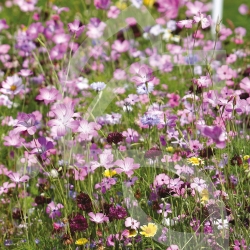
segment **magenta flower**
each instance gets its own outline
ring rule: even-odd
[[[49,217],[53,219],[57,217],[60,217],[61,215],[61,211],[59,210],[65,207],[61,204],[60,203],[56,204],[53,201],[49,203],[46,208],[46,212],[49,216]]]
[[[95,213],[91,212],[87,214],[91,217],[90,218],[91,221],[97,223],[95,224],[100,224],[104,222],[108,222],[109,220],[109,216],[108,218],[105,214],[101,213],[99,213],[93,214]]]
[[[199,12],[196,16],[193,17],[194,21],[197,23],[199,23],[200,21],[202,29],[204,29],[208,28],[211,24],[212,20],[211,21],[211,17],[210,15],[206,16],[203,14]]]
[[[238,9],[239,13],[243,15],[247,15],[249,11],[249,7],[245,4],[241,4]]]
[[[0,21],[0,31],[2,31],[4,29],[8,29],[9,27],[6,22],[6,20],[2,19]]]
[[[153,184],[155,188],[156,187],[159,187],[163,185],[168,185],[170,180],[170,177],[165,174],[160,174],[156,176]]]
[[[31,151],[31,153],[39,153],[42,159],[45,160],[46,160],[46,159],[50,154],[50,152],[52,152],[54,147],[53,143],[51,141],[47,141],[45,137],[41,137],[37,139],[37,142],[35,142],[36,148]]]
[[[18,116],[18,121],[13,130],[14,133],[18,133],[26,131],[29,133],[27,134],[33,135],[35,134],[38,124],[38,123],[34,114],[32,114],[20,113]]]
[[[112,18],[115,19],[119,16],[120,12],[120,10],[115,6],[111,6],[110,9],[107,14],[108,18]]]
[[[114,178],[103,178],[101,182],[102,183],[98,183],[95,185],[95,189],[101,189],[102,194],[103,193],[107,193],[105,192],[110,189],[112,186],[116,184],[116,179]]]
[[[140,164],[136,164],[134,163],[134,159],[132,158],[127,157],[123,160],[118,160],[113,164],[115,165],[119,167],[120,168],[116,168],[115,171],[119,174],[123,172],[129,177],[131,177],[133,175],[134,171],[135,170],[139,168],[140,166]]]
[[[94,122],[90,122],[89,124],[86,120],[82,120],[81,122],[80,120],[79,128],[78,126],[77,132],[81,133],[79,134],[79,138],[82,140],[84,140],[91,141],[93,137],[97,137],[98,135],[97,129],[98,131],[101,127],[100,125]]]
[[[43,100],[46,105],[53,102],[57,100],[61,100],[62,96],[56,88],[43,88],[39,90],[40,92],[40,93],[36,98],[36,100]]]
[[[65,104],[58,104],[54,110],[52,111],[55,113],[56,117],[57,118],[50,120],[47,125],[54,128],[57,134],[57,136],[62,136],[66,135],[67,131],[70,129],[71,129],[75,132],[77,129],[80,123],[72,118],[76,115],[74,112],[74,106],[72,102]]]
[[[24,85],[22,83],[22,79],[15,74],[15,75],[8,77],[7,78],[2,84],[2,89],[1,87],[0,91],[5,94],[15,95],[19,93],[24,87]]]
[[[158,212],[156,213],[161,214],[165,217],[169,216],[168,215],[168,213],[172,213],[171,206],[169,203],[163,204],[165,203],[162,203],[158,206],[161,208],[156,211]]]
[[[110,4],[110,0],[94,0],[94,4],[97,9],[108,9],[108,8]]]
[[[125,222],[125,226],[127,227],[131,227],[131,229],[137,230],[139,227],[140,226],[140,222],[132,218],[133,217],[129,217],[127,218],[126,218]]]
[[[9,179],[10,178],[12,182],[16,183],[20,183],[27,182],[29,180],[29,176],[25,175],[21,176],[20,175],[19,173],[12,173],[8,174]]]
[[[23,142],[25,142],[25,139],[21,138],[19,134],[15,133],[13,130],[9,132],[8,136],[5,136],[4,139],[5,142],[4,143],[5,146],[12,146],[17,148],[22,146]]]
[[[133,143],[138,142],[139,138],[139,136],[138,132],[130,128],[128,128],[126,132],[125,130],[122,134],[125,138],[126,136],[126,142],[129,143]]]
[[[249,93],[250,93],[250,78],[246,77],[242,79],[240,83],[240,88],[244,90]]]
[[[31,70],[27,69],[22,69],[21,71],[20,69],[19,75],[24,76],[22,77],[27,77],[33,74],[33,72]]]
[[[193,20],[182,20],[177,22],[177,26],[182,29],[183,27],[188,28],[192,28],[193,22]]]
[[[80,22],[79,20],[75,20],[73,23],[69,23],[68,26],[70,32],[76,35],[76,37],[79,37],[82,33],[83,32],[85,27],[84,25],[80,26]]]
[[[14,183],[4,182],[2,186],[0,188],[0,195],[4,193],[8,193],[8,191],[11,187],[12,188],[16,187],[16,184]]]
[[[188,9],[186,12],[186,14],[189,18],[190,17],[197,15],[198,13],[202,13],[210,11],[210,4],[205,4],[200,1],[195,1],[194,3],[190,1],[189,1],[185,4]]]
[[[112,49],[117,51],[119,53],[123,53],[129,50],[129,42],[126,40],[125,39],[122,43],[120,40],[116,40],[112,45]]]
[[[236,77],[237,75],[237,73],[235,71],[228,67],[228,65],[222,65],[221,67],[217,69],[217,73],[220,79],[223,80],[229,80]]]
[[[103,34],[103,32],[106,26],[106,24],[99,19],[97,18],[92,18],[91,17],[90,22],[87,26],[88,29],[87,34],[89,38],[95,39],[100,38]]]
[[[165,14],[165,16],[169,19],[175,19],[178,15],[179,8],[181,1],[179,0],[160,0],[162,1],[157,1],[157,2],[159,5],[158,11]]]
[[[146,65],[141,65],[139,63],[135,63],[130,66],[130,71],[132,74],[136,74],[138,75],[131,78],[133,79],[130,79],[138,85],[144,84],[149,82],[149,81],[153,80],[154,76],[152,74],[152,69],[150,68]]]

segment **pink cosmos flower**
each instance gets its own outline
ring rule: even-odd
[[[0,195],[4,193],[8,193],[9,188],[13,188],[17,186],[16,185],[15,183],[4,182],[2,186],[0,186]]]
[[[134,159],[132,158],[127,157],[123,160],[118,160],[113,164],[115,165],[119,167],[120,168],[116,168],[115,171],[119,174],[123,172],[129,177],[131,177],[133,175],[134,171],[135,170],[139,168],[140,166],[140,164],[136,164],[134,163]]]
[[[219,69],[218,67],[217,73],[220,79],[223,80],[229,80],[236,77],[237,75],[237,73],[233,70],[231,68],[230,69],[228,65],[222,65]]]
[[[137,230],[139,227],[140,226],[140,222],[132,218],[133,217],[129,217],[127,218],[126,218],[125,222],[125,226],[127,227],[131,227],[131,229]]]
[[[83,32],[85,27],[84,25],[80,26],[80,21],[78,20],[74,20],[74,22],[73,23],[69,23],[68,26],[70,32],[76,35],[76,37],[79,37],[82,33]]]
[[[160,174],[156,176],[153,184],[155,186],[153,187],[158,187],[164,185],[168,185],[170,180],[170,177],[165,174]]]
[[[62,136],[66,135],[67,131],[70,129],[71,129],[75,132],[77,129],[80,123],[72,118],[76,115],[74,112],[74,106],[72,102],[68,102],[70,103],[62,104],[58,104],[52,112],[56,115],[56,118],[51,120],[48,122],[48,126],[49,126],[56,130],[57,136]]]
[[[239,13],[243,15],[247,15],[249,11],[249,7],[245,4],[241,4],[238,9]]]
[[[192,28],[193,22],[193,20],[182,20],[177,22],[177,26],[182,29],[183,27],[188,28]]]
[[[27,182],[29,180],[29,176],[25,175],[21,176],[20,175],[19,173],[12,173],[8,174],[9,179],[10,178],[12,182],[16,183],[20,183]]]
[[[65,207],[61,204],[60,203],[56,204],[53,201],[49,203],[46,208],[46,212],[49,216],[49,217],[53,219],[57,217],[60,217],[61,215],[61,211],[59,210]]]
[[[110,4],[110,0],[94,0],[94,4],[97,9],[108,9],[108,8]]]
[[[200,194],[206,187],[207,189],[207,186],[206,181],[197,177],[196,176],[191,184],[191,188],[197,190]]]
[[[53,102],[57,100],[61,100],[62,96],[59,91],[55,88],[51,87],[53,88],[46,87],[48,88],[43,88],[39,90],[40,92],[40,94],[35,98],[38,100],[43,100],[46,105]]]
[[[82,141],[83,140],[91,141],[93,137],[97,137],[98,135],[97,129],[98,131],[101,127],[100,125],[94,122],[91,122],[89,123],[85,120],[81,120],[78,128],[76,132],[80,132],[79,137]]]
[[[203,14],[199,12],[196,16],[193,17],[193,18],[196,23],[199,23],[200,21],[202,29],[205,29],[210,26],[212,21],[211,22],[211,17],[210,15],[206,16]]]
[[[6,82],[5,80],[2,84],[2,89],[1,87],[0,91],[5,94],[15,95],[19,93],[24,87],[22,83],[22,79],[15,74],[16,75],[10,76],[12,77],[7,77]]]
[[[129,42],[126,40],[125,39],[122,43],[120,40],[116,40],[112,45],[112,49],[117,51],[119,53],[123,53],[129,50]]]
[[[34,135],[35,133],[37,128],[39,123],[38,123],[34,114],[32,114],[20,113],[17,118],[18,120],[17,124],[16,124],[14,129],[13,130],[14,133],[18,133],[26,131],[29,133],[27,134]]]
[[[7,146],[12,146],[17,148],[22,146],[23,142],[25,142],[25,139],[20,137],[20,135],[16,133],[16,132],[12,130],[12,131],[9,132],[8,136],[5,136],[4,139],[4,145]]]
[[[104,222],[108,222],[109,220],[109,216],[108,218],[105,214],[101,213],[99,213],[93,214],[95,213],[91,212],[87,214],[90,216],[90,220],[96,223],[96,224],[100,224]]]

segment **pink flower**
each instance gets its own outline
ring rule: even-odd
[[[154,187],[158,187],[164,185],[168,185],[170,180],[170,177],[165,174],[160,174],[156,176],[153,185],[154,183]]]
[[[5,136],[4,139],[5,142],[4,143],[5,146],[12,146],[17,148],[22,146],[23,142],[25,142],[25,139],[21,138],[19,134],[15,133],[13,130],[9,132],[8,136]]]
[[[114,43],[113,42],[112,49],[117,51],[119,53],[123,53],[129,50],[129,42],[126,40],[125,39],[122,43],[120,40],[116,40]]]
[[[203,14],[199,12],[196,16],[193,17],[193,18],[196,23],[199,23],[200,21],[202,29],[205,29],[211,25],[211,17],[209,14],[207,17]]]
[[[35,5],[37,4],[37,0],[20,0],[16,1],[16,3],[20,8],[23,12],[27,12],[31,11],[30,12],[35,10]]]
[[[177,26],[182,29],[183,27],[188,28],[192,28],[193,22],[193,20],[182,20],[177,22]]]
[[[66,134],[69,129],[73,129],[71,130],[76,131],[80,123],[72,118],[76,115],[74,112],[74,106],[72,102],[70,102],[66,104],[58,104],[56,107],[53,111],[56,116],[56,118],[51,120],[48,122],[48,126],[49,126],[56,130],[57,136],[62,136],[66,135]]]
[[[127,227],[131,227],[131,229],[137,230],[139,227],[140,226],[140,222],[132,218],[133,217],[129,217],[127,218],[126,218],[125,222],[125,226]]]
[[[62,96],[57,89],[52,87],[52,88],[47,87],[49,88],[44,88],[39,90],[40,92],[40,94],[35,98],[38,100],[43,100],[46,105],[53,102],[57,100],[61,100]]]
[[[249,11],[249,7],[245,4],[241,4],[238,9],[239,13],[243,15],[247,15]]]
[[[97,18],[92,18],[91,17],[90,22],[87,26],[88,29],[87,34],[89,38],[95,39],[100,38],[103,34],[103,32],[106,26],[106,24],[99,19]]]
[[[75,20],[73,23],[69,23],[68,26],[70,32],[76,35],[76,37],[79,37],[82,33],[83,32],[85,27],[84,25],[80,26],[80,22],[79,20]]]
[[[15,95],[19,93],[24,87],[22,83],[22,79],[15,74],[16,75],[10,76],[12,77],[7,77],[6,82],[5,80],[2,84],[2,89],[1,87],[0,91],[5,94]]]
[[[190,1],[189,1],[186,3],[186,7],[189,9],[186,11],[186,15],[189,17],[191,17],[198,14],[199,12],[201,13],[208,12],[210,9],[210,4],[206,4],[206,5],[200,1],[196,1],[193,3]]]
[[[223,80],[229,80],[236,77],[237,75],[237,73],[233,70],[231,68],[230,69],[228,65],[222,65],[219,69],[218,67],[217,73],[220,79]]]
[[[140,166],[140,164],[134,164],[134,159],[132,158],[127,157],[123,160],[118,160],[113,164],[115,165],[119,167],[120,168],[116,168],[115,171],[119,174],[123,172],[129,177],[131,177],[133,174],[135,169],[138,169]]]
[[[179,247],[176,245],[169,245],[171,246],[166,249],[167,250],[179,250]]]
[[[142,65],[138,63],[135,63],[130,66],[130,72],[133,74],[137,74],[137,76],[132,77],[132,79],[131,80],[137,84],[135,85],[139,85],[144,84],[152,80],[153,80],[154,77],[152,73],[152,69],[146,65]]]
[[[101,127],[100,125],[94,122],[90,122],[89,124],[86,120],[82,120],[81,122],[80,120],[79,128],[78,126],[77,132],[81,133],[79,134],[79,138],[82,140],[84,140],[91,141],[93,137],[97,137],[98,135],[97,129],[98,131]]]
[[[120,10],[115,6],[111,6],[110,9],[107,14],[108,18],[112,18],[115,19],[119,16],[120,12]]]
[[[108,9],[108,8],[110,4],[110,0],[94,0],[94,4],[97,9]]]
[[[109,169],[114,165],[113,163],[113,159],[114,157],[110,150],[104,150],[104,152],[103,153],[99,155],[100,161],[100,163],[96,161],[92,162],[91,163],[91,170],[93,171],[97,168],[101,166],[106,167],[104,168]]]
[[[126,141],[127,143],[138,142],[139,138],[139,136],[138,132],[130,128],[128,128],[126,132],[125,130],[122,134],[125,138],[126,136]]]
[[[169,19],[175,19],[178,15],[179,8],[181,0],[162,0],[161,1],[157,1],[157,2],[159,5],[158,11],[165,14],[165,16]]]
[[[79,180],[83,181],[88,174],[87,169],[85,168],[80,168],[76,169],[78,170],[74,169],[74,176],[75,180]]]
[[[22,69],[21,71],[20,69],[19,75],[24,76],[22,77],[27,77],[32,75],[33,73],[31,70],[27,69]]]
[[[197,177],[195,177],[193,181],[193,183],[191,183],[191,188],[197,190],[200,194],[206,187],[207,189],[207,185],[205,181],[206,180],[201,179]]]
[[[48,216],[53,219],[57,217],[60,217],[61,215],[61,211],[59,210],[65,207],[61,204],[60,203],[56,204],[53,201],[49,203],[46,208],[46,213],[50,215]]]
[[[90,216],[90,220],[96,223],[96,224],[100,224],[104,222],[108,222],[109,220],[109,218],[105,215],[103,213],[99,213],[93,214],[95,213],[91,212],[87,214]]]
[[[205,76],[202,76],[196,80],[194,80],[194,83],[198,85],[200,87],[206,88],[212,85],[212,83],[211,79],[209,75]]]
[[[16,186],[16,184],[14,183],[4,182],[2,186],[0,188],[0,195],[4,193],[8,193],[8,189],[11,188],[17,187]]]
[[[246,77],[242,79],[240,83],[240,88],[244,90],[249,93],[250,93],[250,78]]]
[[[8,176],[11,180],[12,181],[16,183],[20,183],[27,182],[29,180],[29,176],[25,175],[21,176],[20,175],[19,173],[12,173],[8,174]]]
[[[9,27],[6,22],[6,20],[2,19],[0,19],[0,31],[4,29],[8,29]]]
[[[27,134],[33,135],[35,134],[37,127],[39,123],[38,123],[34,114],[32,114],[20,113],[18,116],[18,121],[13,130],[14,133],[18,133],[26,131],[29,133]]]

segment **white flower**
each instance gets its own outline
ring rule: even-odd
[[[220,230],[228,228],[229,224],[228,220],[227,219],[221,220],[223,219],[216,219],[218,220],[214,221],[214,224],[218,226],[216,227]]]
[[[59,175],[57,170],[53,169],[52,169],[50,173],[50,176],[53,178],[58,178]]]

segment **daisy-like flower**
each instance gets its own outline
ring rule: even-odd
[[[105,170],[103,174],[104,176],[109,178],[114,176],[115,174],[116,176],[116,171],[114,170],[109,169]]]
[[[75,244],[78,245],[84,245],[89,242],[88,241],[86,238],[81,238],[77,240],[76,240]]]
[[[98,92],[103,91],[101,90],[105,89],[106,85],[104,82],[95,82],[91,84],[90,87],[94,90]]]
[[[187,162],[193,165],[193,166],[197,166],[205,164],[203,163],[205,162],[201,159],[196,157],[192,157],[188,159],[187,158]]]
[[[203,191],[201,193],[201,199],[202,203],[206,203],[209,199],[209,193],[207,189],[203,189]]]
[[[12,180],[11,181],[15,183],[20,183],[27,182],[29,180],[29,176],[27,175],[20,176],[20,174],[18,173],[10,173],[9,175],[8,173],[8,177]]]
[[[2,84],[2,88],[0,90],[3,94],[7,94],[14,95],[18,94],[23,88],[25,86],[22,84],[22,80],[16,73],[15,75],[8,77],[7,78]]]
[[[206,187],[207,189],[207,183],[206,185],[205,180],[201,179],[197,177],[195,178],[194,179],[192,184],[191,182],[191,188],[197,190],[200,194]]]
[[[57,100],[60,100],[62,97],[58,90],[55,88],[44,88],[39,90],[40,92],[40,93],[36,98],[36,100],[43,100],[46,105],[53,102]]]
[[[148,225],[144,225],[140,227],[142,231],[141,230],[140,234],[145,236],[146,237],[154,237],[156,233],[158,228],[156,224],[152,223],[148,223]]]
[[[109,219],[106,215],[102,213],[98,213],[94,214],[95,213],[91,212],[87,214],[90,216],[90,220],[98,224],[102,224],[101,223],[109,221]]]

